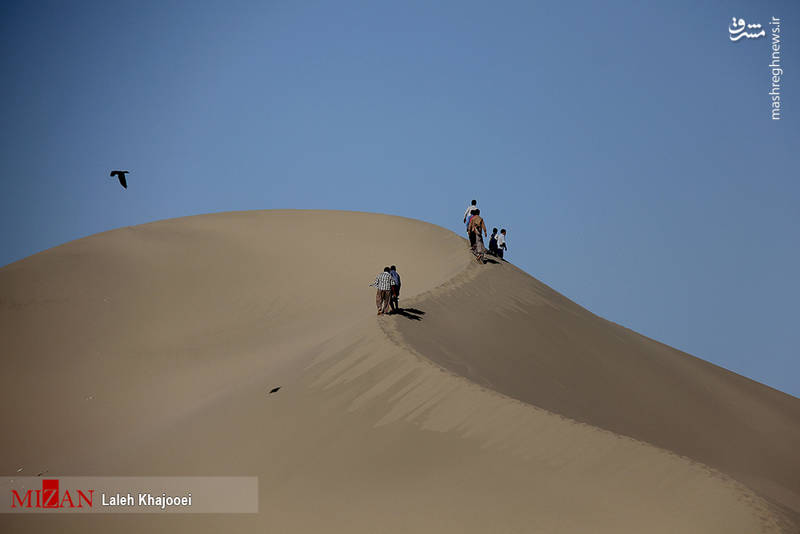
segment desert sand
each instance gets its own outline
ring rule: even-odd
[[[800,521],[800,401],[599,318],[508,263],[475,264],[463,238],[434,225],[401,217],[334,211],[248,211],[195,216],[118,229],[74,241],[0,268],[0,337],[2,341],[0,474],[141,476],[230,475],[259,476],[259,513],[250,515],[0,515],[2,532],[587,532],[710,533],[798,532]],[[402,305],[414,313],[376,317],[371,283],[384,265],[396,264],[403,279]]]

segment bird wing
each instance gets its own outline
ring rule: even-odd
[[[127,184],[126,179],[124,174],[121,173],[120,172],[118,176],[120,184],[125,188],[127,189]]]

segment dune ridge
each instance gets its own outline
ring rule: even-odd
[[[0,334],[5,341],[0,387],[8,399],[30,399],[24,412],[7,402],[0,406],[0,423],[4,427],[0,472],[12,475],[18,468],[67,475],[258,475],[260,514],[245,516],[145,516],[61,517],[44,515],[0,516],[0,526],[16,531],[117,532],[234,531],[353,532],[792,532],[792,519],[748,485],[676,451],[566,416],[569,406],[542,406],[519,398],[507,377],[486,376],[470,347],[481,332],[478,324],[465,325],[463,311],[449,299],[469,296],[506,318],[527,313],[525,299],[495,305],[482,292],[489,282],[504,299],[503,284],[517,284],[512,265],[474,265],[464,239],[444,229],[412,219],[364,213],[290,210],[222,213],[175,219],[110,231],[56,247],[0,269]],[[385,264],[397,263],[405,284],[401,303],[419,308],[419,321],[400,316],[375,317],[370,281]],[[491,352],[491,365],[529,371],[513,349]],[[441,353],[451,356],[465,335],[469,339],[459,367],[449,368]],[[522,284],[554,293],[524,278]],[[560,300],[557,306],[581,316]]]
[[[658,342],[595,315],[508,263],[490,266],[503,274],[475,266],[442,286],[412,299],[411,304],[432,311],[431,320],[419,325],[398,324],[400,339],[438,364],[498,392],[573,419],[647,442],[713,467],[746,484],[768,498],[796,521],[800,516],[800,462],[796,451],[800,450],[800,400],[769,387]],[[457,310],[469,308],[457,325],[447,318],[448,310]],[[492,353],[514,356],[493,360]],[[448,344],[437,343],[436,339],[448,339]]]

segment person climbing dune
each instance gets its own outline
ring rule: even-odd
[[[507,233],[505,228],[503,228],[497,238],[498,257],[502,259],[504,258],[504,251],[507,251],[506,237],[506,233]]]
[[[477,209],[478,209],[477,204],[477,200],[473,199],[468,207],[465,212],[463,222],[466,224],[471,216],[473,211]]]
[[[393,312],[399,311],[399,296],[401,284],[400,276],[396,269],[395,265],[390,266],[390,275],[392,276],[394,283],[391,287],[391,294],[390,305]]]
[[[489,254],[497,256],[498,250],[497,238],[498,232],[498,228],[493,228],[492,234],[489,241]]]
[[[377,275],[375,281],[369,287],[376,287],[377,292],[376,297],[377,315],[382,315],[388,313],[390,306],[392,286],[396,284],[390,272],[390,267],[386,266],[383,271]]]
[[[470,248],[474,250],[475,244],[474,235],[469,229],[469,223],[474,213],[477,209],[477,200],[473,199],[464,214],[463,222],[467,225],[467,231],[468,237],[470,244]]]
[[[468,230],[475,235],[475,244],[474,251],[477,261],[484,264],[485,247],[483,241],[483,236],[488,236],[488,234],[485,223],[480,215],[480,209],[474,210],[474,214],[470,220]]]

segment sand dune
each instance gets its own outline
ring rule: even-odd
[[[236,516],[0,516],[0,527],[15,531],[118,532],[254,532],[775,532],[796,530],[797,458],[799,401],[682,354],[595,317],[509,264],[472,265],[463,239],[444,229],[405,218],[346,212],[272,211],[226,213],[176,219],[106,232],[51,249],[0,269],[0,337],[3,341],[0,471],[73,475],[257,475],[260,481],[260,514]],[[397,263],[404,282],[403,302],[420,310],[420,321],[401,316],[375,317],[371,282],[381,266]],[[506,335],[487,344],[490,331]]]

